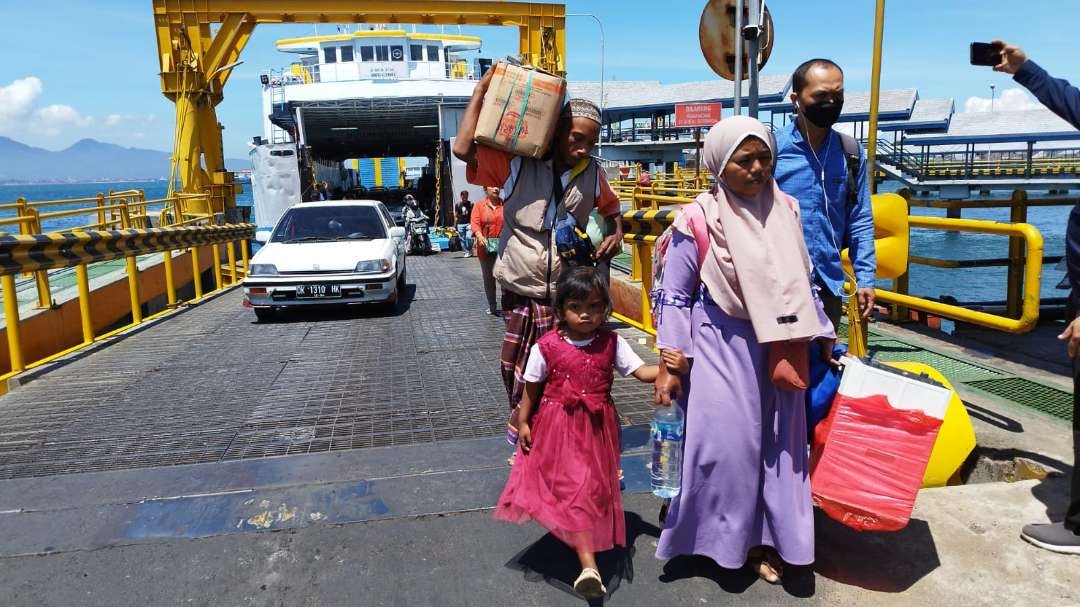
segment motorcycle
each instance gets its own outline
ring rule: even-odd
[[[430,237],[428,220],[424,217],[415,217],[407,219],[406,223],[407,241],[406,250],[409,255],[426,255],[434,253]]]

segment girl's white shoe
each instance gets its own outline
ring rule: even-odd
[[[597,570],[592,568],[584,568],[574,584],[574,590],[579,594],[587,598],[599,598],[606,595],[607,591]]]

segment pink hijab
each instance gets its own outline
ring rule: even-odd
[[[776,145],[772,133],[756,119],[737,115],[714,125],[704,139],[703,162],[718,180],[713,189],[698,196],[696,203],[702,206],[710,235],[710,245],[699,274],[711,297],[723,311],[732,316],[750,320],[760,343],[809,339],[821,333],[821,326],[811,291],[811,268],[795,201],[780,190],[773,179],[754,198],[743,198],[733,192],[723,181],[723,171],[735,151],[747,138],[754,137],[765,142],[776,158]],[[693,237],[684,213],[675,222],[676,230]]]

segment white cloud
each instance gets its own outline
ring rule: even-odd
[[[0,135],[10,137],[28,144],[55,149],[64,147],[77,140],[88,137],[124,144],[148,140],[151,131],[159,131],[156,114],[150,113],[129,113],[117,112],[98,117],[82,113],[77,107],[66,103],[43,103],[44,83],[39,77],[29,76],[0,84]]]
[[[0,87],[0,131],[16,124],[30,113],[36,101],[41,94],[43,89],[42,81],[35,77],[31,76],[16,80],[9,84]]]
[[[93,118],[82,115],[70,105],[62,104],[53,104],[34,111],[31,127],[33,131],[45,135],[56,135],[74,129],[82,129],[91,126],[94,122]]]
[[[113,128],[125,125],[142,125],[154,122],[157,117],[153,114],[130,114],[115,113],[107,115],[102,123],[105,128]]]
[[[1010,88],[1004,90],[993,101],[989,98],[977,97],[970,97],[965,101],[964,112],[990,112],[992,107],[994,111],[1010,111],[1036,109],[1043,106],[1021,88]]]

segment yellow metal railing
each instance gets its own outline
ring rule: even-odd
[[[933,217],[910,216],[909,221],[911,228],[1008,236],[1022,240],[1024,253],[1022,302],[1019,319],[988,313],[886,290],[876,289],[877,299],[882,302],[919,310],[942,317],[978,325],[1009,333],[1023,333],[1031,330],[1039,319],[1041,275],[1043,260],[1043,238],[1035,227],[1026,223],[1014,223]]]
[[[178,303],[173,268],[173,252],[189,251],[191,260],[194,297],[184,303],[192,303],[206,296],[202,287],[203,268],[199,258],[199,248],[210,247],[214,260],[215,289],[210,293],[238,284],[248,271],[248,241],[254,236],[254,224],[236,224],[137,229],[119,231],[81,231],[28,235],[0,235],[0,291],[3,301],[10,371],[0,375],[0,393],[6,392],[8,379],[26,370],[40,366],[147,321],[172,312]],[[25,360],[15,276],[24,272],[40,272],[69,267],[75,267],[77,294],[82,340],[58,352],[51,353],[29,363]],[[131,320],[123,326],[102,335],[96,335],[91,313],[92,305],[88,266],[99,262],[125,259]],[[162,311],[144,317],[141,276],[136,256],[161,252],[168,306]],[[221,246],[226,246],[230,265],[226,281],[221,270]],[[237,246],[242,260],[240,269],[236,264]]]
[[[129,201],[109,205],[104,194],[96,198],[30,203],[24,200],[0,208],[17,207],[21,214],[0,220],[0,225],[19,225],[24,234],[0,233],[0,294],[3,300],[4,320],[10,372],[0,375],[0,394],[7,390],[8,379],[28,369],[42,365],[174,310],[178,303],[173,264],[173,254],[187,252],[190,257],[194,296],[186,303],[197,301],[206,295],[202,286],[203,265],[200,259],[200,248],[210,247],[214,262],[214,292],[239,283],[248,272],[248,241],[254,237],[255,227],[249,224],[225,226],[191,226],[194,221],[208,222],[206,216],[181,218],[174,227],[149,228],[148,207],[173,205],[177,217],[184,217],[184,197],[145,201],[140,193],[109,193],[111,201],[131,197]],[[54,341],[69,347],[57,352],[50,352],[27,364],[15,276],[26,272],[38,276],[38,299],[48,308],[53,307],[48,271],[75,267],[76,287],[82,338],[81,342],[67,343],[61,334]],[[89,267],[100,262],[124,258],[131,322],[104,335],[96,335],[92,312]],[[143,273],[138,269],[137,256],[162,253],[166,309],[148,316],[143,314]],[[123,230],[88,230],[82,227],[61,232],[27,233],[31,228],[40,228],[40,220],[96,213],[99,219],[92,226],[118,227]],[[41,214],[38,208],[95,201],[94,206]],[[221,246],[226,246],[229,263],[226,273],[221,271]],[[242,266],[237,266],[238,248]]]
[[[144,190],[112,191],[89,197],[41,201],[29,201],[21,197],[12,203],[0,204],[0,213],[15,213],[7,217],[0,217],[0,233],[4,233],[6,226],[16,226],[19,234],[32,235],[93,230],[113,230],[144,229],[153,227],[155,216],[157,226],[183,226],[213,223],[216,218],[204,212],[208,205],[208,196],[204,194],[179,194],[161,199],[146,200]],[[34,272],[38,308],[45,309],[53,305],[47,269]],[[97,220],[74,226],[59,221],[74,217],[93,218]]]
[[[1021,244],[1018,254],[1009,256],[1022,263],[1021,271],[1011,273],[1021,278],[1019,316],[1013,317],[974,310],[889,290],[875,289],[878,301],[935,315],[1010,333],[1021,333],[1031,330],[1038,320],[1040,307],[1040,284],[1043,261],[1043,239],[1038,230],[1030,224],[928,217],[908,216],[907,200],[896,194],[881,194],[872,196],[875,219],[875,245],[878,261],[877,277],[899,281],[906,277],[911,258],[909,251],[909,231],[913,228],[1007,236]],[[649,333],[656,334],[651,320],[652,262],[655,239],[673,222],[678,210],[663,208],[692,202],[698,191],[688,190],[689,196],[671,196],[654,194],[638,186],[630,197],[632,209],[623,214],[624,241],[632,247],[631,280],[641,282],[640,323],[619,313],[615,317]],[[858,322],[851,324],[853,339],[865,343],[864,327]]]

